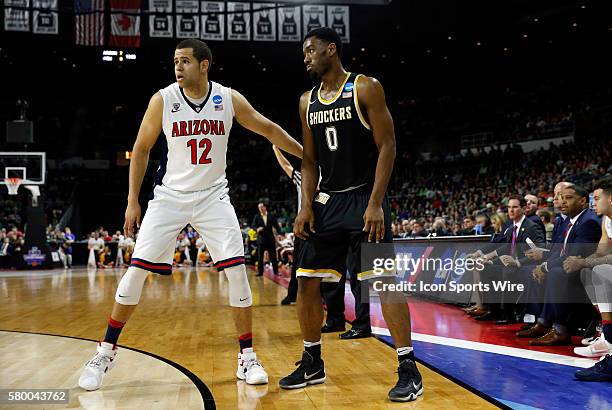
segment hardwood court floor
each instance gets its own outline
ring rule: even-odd
[[[287,291],[271,281],[249,274],[254,300],[254,346],[270,377],[268,386],[247,386],[235,378],[238,343],[227,302],[227,279],[214,269],[187,269],[174,270],[173,277],[149,276],[138,308],[124,329],[118,344],[160,356],[189,370],[205,383],[219,409],[291,409],[494,408],[492,404],[431,370],[419,365],[426,391],[416,402],[403,404],[389,402],[385,396],[396,380],[396,352],[374,338],[340,342],[337,333],[323,336],[323,349],[328,379],[325,384],[292,391],[279,390],[278,380],[293,370],[301,352],[301,339],[294,306],[280,306],[279,302]],[[95,343],[72,339],[37,339],[38,350],[18,348],[29,343],[27,335],[2,331],[0,338],[2,363],[11,363],[10,375],[4,365],[0,373],[0,388],[71,388],[69,408],[201,408],[202,404],[193,401],[193,391],[184,385],[185,379],[149,357],[124,349],[120,349],[116,368],[109,373],[101,390],[91,393],[80,390],[76,384],[81,367],[94,352]],[[77,269],[46,272],[0,272],[0,330],[40,333],[98,340],[103,337],[118,281],[124,270],[89,270]],[[62,355],[61,367],[55,364],[47,382],[37,371]],[[182,393],[170,393],[163,383],[164,379]],[[39,350],[48,348],[47,359]]]

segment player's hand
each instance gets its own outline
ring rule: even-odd
[[[133,237],[135,232],[134,229],[135,224],[139,229],[140,225],[141,213],[141,208],[138,202],[137,201],[133,202],[129,202],[125,212],[125,220],[123,229],[125,234],[123,235]]]
[[[294,229],[293,231],[296,236],[304,240],[305,240],[309,237],[309,233],[306,230],[306,226],[308,225],[310,231],[314,233],[314,222],[315,224],[314,214],[311,207],[302,207],[295,220],[294,225]]]
[[[525,251],[525,255],[526,255],[528,259],[535,261],[541,261],[543,257],[543,252],[540,250],[529,249]]]
[[[369,204],[363,216],[364,223],[364,227],[363,231],[368,233],[368,242],[374,241],[378,242],[383,239],[385,234],[384,221],[384,213],[382,207]]]

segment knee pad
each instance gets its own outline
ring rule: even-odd
[[[116,302],[123,305],[137,305],[140,299],[143,286],[146,279],[149,273],[148,271],[132,266],[127,271],[121,279],[118,286],[115,297]]]
[[[246,272],[246,268],[244,264],[223,269],[229,282],[229,305],[233,307],[248,307],[252,305],[252,295]]]

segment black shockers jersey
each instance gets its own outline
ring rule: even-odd
[[[321,174],[320,190],[330,192],[336,192],[349,191],[356,188],[368,185],[373,185],[378,153],[369,124],[360,109],[356,85],[362,75],[353,73],[347,73],[347,77],[335,96],[330,100],[323,100],[320,95],[320,85],[313,88],[310,93],[308,106],[306,112],[307,124],[311,130],[316,148]]]

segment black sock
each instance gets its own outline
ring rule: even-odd
[[[315,362],[318,362],[321,358],[321,341],[315,342],[308,342],[304,341],[304,347],[305,351],[309,353],[313,358]]]
[[[239,338],[240,352],[243,352],[244,349],[251,348],[253,347],[252,334],[253,333],[248,333],[241,335]]]
[[[126,324],[121,322],[116,321],[111,318],[109,318],[106,334],[103,341],[111,344],[116,345],[118,339],[123,327]]]

